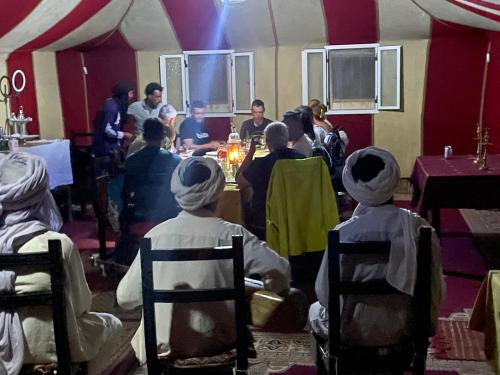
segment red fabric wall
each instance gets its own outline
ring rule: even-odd
[[[119,31],[115,31],[109,38],[107,34],[74,48],[57,53],[57,64],[66,137],[70,136],[72,131],[93,131],[97,114],[106,99],[111,96],[111,89],[119,80],[128,80],[137,83],[137,72],[135,52],[128,44]],[[83,65],[87,70],[87,76],[83,72]]]
[[[374,43],[378,41],[377,5],[375,0],[323,0],[324,12],[326,20],[328,40],[328,44],[351,44]],[[372,145],[373,140],[372,131],[373,115],[358,115],[329,115],[328,118],[332,123],[345,129],[348,134],[350,140],[347,152],[349,153],[357,149]]]
[[[88,110],[91,130],[93,129],[97,114],[106,99],[111,96],[111,89],[119,80],[126,80],[137,83],[137,69],[135,52],[129,45],[119,31],[117,31],[103,43],[95,47],[91,44],[87,44],[80,48],[83,52],[84,63],[88,73],[85,77],[87,86]],[[142,90],[139,91],[140,97]]]
[[[90,130],[88,125],[87,114],[87,108],[85,102],[85,84],[83,72],[83,58],[82,53],[72,50],[60,51],[56,53],[56,60],[58,77],[61,100],[64,128],[66,138],[71,138],[71,131],[82,132],[87,132]]]
[[[491,140],[492,144],[489,149],[493,153],[500,153],[500,107],[499,103],[500,99],[500,33],[496,32],[491,32],[487,35],[491,43],[490,54],[490,61],[488,69],[483,118],[483,126],[490,129]]]
[[[4,0],[0,0],[0,37],[4,36],[8,32],[11,30],[29,14],[42,0],[24,0],[20,1]]]
[[[480,30],[454,25],[447,26],[440,22],[433,21],[432,28],[432,38],[429,49],[423,120],[423,153],[429,155],[442,154],[444,145],[452,145],[455,154],[466,154],[474,152],[474,143],[472,139],[475,135],[476,124],[479,120],[479,114],[485,57],[488,42],[485,33]]]
[[[39,125],[37,107],[35,83],[32,54],[31,52],[12,52],[7,60],[7,73],[11,78],[15,71],[19,69],[23,71],[26,77],[26,86],[22,93],[18,96],[10,100],[10,108],[11,112],[18,112],[18,104],[22,106],[25,116],[32,117],[33,121],[27,125],[28,134],[39,134]]]

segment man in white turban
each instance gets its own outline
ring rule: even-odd
[[[92,295],[88,287],[78,249],[66,235],[57,233],[61,227],[62,220],[48,187],[48,176],[44,162],[38,157],[22,153],[15,153],[5,156],[0,154],[0,250],[1,254],[48,251],[48,241],[54,239],[61,240],[65,281],[64,290],[66,298],[67,318],[71,358],[73,362],[89,361],[89,374],[95,373],[94,367],[107,357],[119,338],[121,323],[117,318],[109,314],[91,312]],[[51,311],[48,307],[19,308],[18,315],[8,312],[0,312],[0,374],[17,374],[22,363],[57,363]],[[50,287],[50,277],[47,273],[20,271],[16,274],[11,271],[2,271],[0,277],[2,290],[14,290],[19,293],[44,290]]]
[[[217,162],[209,158],[193,157],[181,162],[174,171],[171,184],[171,189],[182,210],[176,218],[168,220],[158,225],[144,236],[151,238],[153,249],[170,249],[210,247],[231,245],[232,235],[243,235],[245,273],[247,276],[261,275],[266,289],[279,293],[289,290],[290,271],[288,262],[240,225],[230,223],[214,216],[214,212],[220,196],[224,189],[225,177]],[[162,318],[157,320],[156,331],[160,353],[172,352],[181,357],[200,356],[210,356],[220,352],[235,342],[234,321],[234,304],[230,301],[198,304],[162,304],[156,306],[156,314]],[[161,289],[171,289],[188,286],[193,289],[231,287],[233,278],[232,262],[224,261],[196,261],[198,262],[154,263],[155,287]],[[126,309],[132,309],[142,305],[141,267],[140,252],[133,262],[129,270],[118,286],[117,299],[120,306]],[[146,362],[143,321],[131,342],[137,357],[142,365]]]
[[[341,260],[342,277],[356,281],[364,279],[386,279],[388,283],[405,294],[385,296],[349,296],[344,302],[341,317],[341,328],[344,342],[355,345],[373,345],[382,346],[396,344],[402,336],[412,335],[412,312],[411,299],[413,295],[416,277],[416,262],[419,228],[429,224],[417,215],[407,210],[398,208],[393,203],[393,196],[400,179],[400,170],[397,161],[388,151],[375,147],[369,147],[353,153],[347,160],[343,175],[343,182],[347,191],[359,204],[356,208],[351,219],[338,225],[336,229],[340,231],[340,240],[345,242],[368,241],[391,241],[391,250],[388,258],[382,259],[378,256],[344,256]],[[318,301],[311,306],[309,314],[309,321],[313,330],[325,339],[328,337],[328,271],[327,252],[325,252],[315,285]],[[434,327],[437,322],[438,307],[443,299],[445,286],[442,273],[439,241],[434,232],[432,236],[431,295],[431,316]]]

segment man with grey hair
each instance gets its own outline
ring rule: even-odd
[[[254,140],[251,144],[250,149],[239,170],[236,177],[237,182],[241,190],[244,191],[243,195],[246,199],[248,204],[246,217],[247,225],[260,239],[265,240],[266,204],[267,191],[273,168],[276,161],[283,159],[301,159],[305,156],[294,150],[287,147],[289,136],[288,128],[283,122],[273,122],[267,126],[264,132],[265,141],[269,149],[270,154],[264,157],[254,159],[256,147]]]

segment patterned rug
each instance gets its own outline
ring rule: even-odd
[[[439,359],[454,360],[477,361],[486,361],[486,357],[483,349],[484,345],[484,334],[479,332],[468,329],[468,323],[469,319],[467,314],[463,313],[457,313],[448,318],[439,318],[438,327],[436,334],[431,340],[431,344],[429,354],[435,358]]]
[[[254,345],[257,352],[257,359],[250,359],[250,364],[249,375],[279,374],[284,373],[288,374],[287,370],[291,370],[293,374],[309,374],[312,365],[315,374],[312,337],[307,333],[297,333],[289,334],[264,332],[254,331],[253,334],[255,341]],[[299,365],[300,372],[294,372],[298,370],[289,368],[294,365]]]

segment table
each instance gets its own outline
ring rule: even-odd
[[[226,221],[236,224],[243,225],[244,222],[243,217],[242,201],[239,188],[233,184],[226,184],[224,191],[221,196],[215,213],[216,216],[221,218]]]
[[[466,208],[483,209],[500,208],[500,155],[490,155],[488,161],[489,169],[484,171],[479,170],[479,166],[473,163],[473,156],[467,156],[455,156],[449,159],[439,156],[420,156],[416,160],[410,180],[413,187],[412,207],[416,208],[421,216],[427,217],[428,210],[432,210],[432,224],[438,233],[440,228],[440,208]]]
[[[500,270],[489,271],[489,272],[480,289],[476,299],[469,323],[469,328],[475,330],[484,332],[485,336],[485,353],[488,359],[492,360],[498,375],[500,368],[500,357],[499,353],[500,343]]]
[[[28,146],[17,147],[14,151],[23,152],[38,156],[45,160],[47,168],[47,172],[49,177],[49,186],[52,191],[59,186],[69,185],[73,184],[73,176],[70,155],[70,140],[56,140],[54,141],[41,141],[37,144],[35,141]]]

